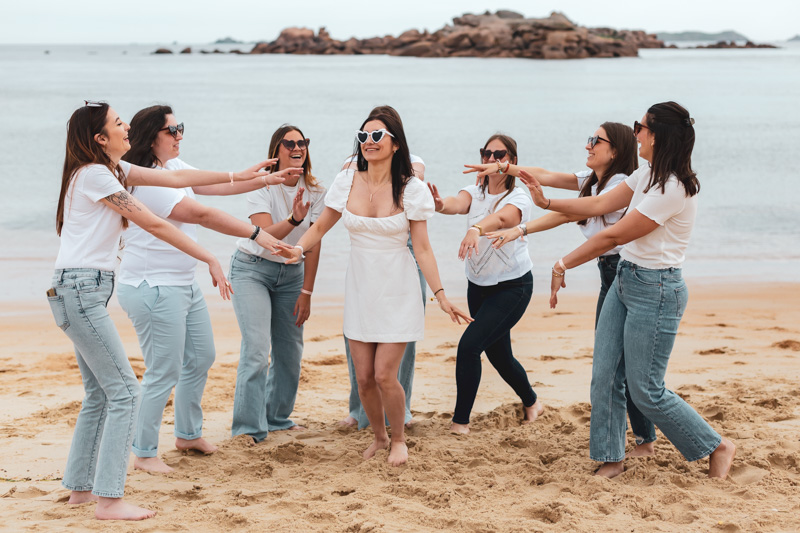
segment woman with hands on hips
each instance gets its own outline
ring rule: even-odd
[[[234,401],[232,435],[247,434],[257,442],[266,439],[270,431],[305,429],[290,419],[298,392],[303,350],[303,326],[311,313],[311,297],[314,287],[321,245],[310,247],[303,262],[292,265],[271,250],[246,239],[240,239],[231,261],[230,278],[234,290],[233,303],[242,338]],[[269,156],[277,159],[276,171],[292,173],[282,184],[247,194],[247,212],[251,221],[263,230],[293,246],[313,225],[324,208],[325,189],[313,175],[310,158],[310,141],[299,128],[285,123],[272,134],[268,149]]]
[[[585,146],[587,153],[586,170],[573,173],[555,172],[535,167],[522,167],[512,164],[508,172],[516,177],[523,170],[535,176],[540,184],[557,188],[579,191],[579,197],[596,196],[608,193],[621,184],[638,166],[637,144],[631,127],[615,122],[605,122],[589,138]],[[610,213],[593,217],[587,217],[558,212],[551,212],[517,227],[487,233],[487,238],[493,239],[493,247],[500,248],[526,234],[544,231],[568,222],[576,222],[587,239],[617,222],[624,215],[626,207]],[[629,456],[648,456],[654,454],[654,442],[657,438],[654,425],[638,411],[626,388],[627,408],[636,444]],[[598,257],[597,262],[601,280],[601,287],[596,306],[595,329],[608,290],[615,279],[621,245],[613,248]],[[469,168],[465,173],[478,171],[478,177],[492,170],[492,164],[479,165],[464,165]]]
[[[341,218],[351,237],[351,253],[345,281],[344,334],[349,340],[362,404],[374,433],[374,441],[362,454],[366,460],[382,449],[389,447],[388,463],[396,467],[408,461],[408,453],[404,433],[405,396],[397,377],[406,342],[422,340],[424,333],[423,305],[415,262],[407,246],[409,230],[418,263],[441,308],[455,323],[472,320],[448,300],[441,284],[435,258],[427,234],[427,220],[435,214],[433,201],[425,185],[414,177],[403,127],[396,114],[380,112],[371,113],[356,134],[357,168],[343,171],[337,175],[326,197],[326,207],[318,220],[294,247],[282,246],[288,265],[300,261],[305,251],[314,247]],[[390,441],[383,416],[387,417],[392,431]]]
[[[459,248],[458,257],[466,262],[466,273],[468,280],[467,296],[470,313],[474,320],[465,330],[458,344],[456,368],[457,398],[451,428],[452,433],[469,434],[469,419],[481,379],[481,354],[485,352],[489,360],[501,376],[512,388],[522,401],[524,414],[523,423],[531,423],[542,413],[544,408],[530,384],[526,371],[512,353],[510,331],[523,315],[530,301],[533,289],[532,264],[526,244],[519,241],[503,249],[493,248],[488,240],[480,238],[487,232],[516,226],[531,216],[532,204],[524,189],[515,186],[515,177],[507,173],[509,166],[517,163],[517,146],[515,141],[507,135],[496,134],[491,137],[480,151],[482,162],[495,170],[484,175],[480,185],[467,186],[455,196],[442,198],[435,185],[429,184],[437,212],[444,214],[466,214],[468,228]]]
[[[735,443],[715,432],[707,422],[679,396],[664,387],[664,378],[679,324],[688,300],[688,293],[681,269],[695,219],[700,184],[690,164],[695,139],[694,122],[686,109],[673,101],[652,105],[639,123],[635,121],[634,132],[640,146],[639,155],[650,163],[632,174],[624,184],[603,195],[567,200],[547,199],[537,179],[523,171],[520,176],[528,186],[537,206],[555,211],[596,217],[628,206],[628,211],[620,221],[589,239],[586,243],[557,261],[552,270],[551,307],[557,306],[557,292],[563,287],[567,269],[580,265],[616,246],[623,245],[618,271],[602,309],[595,337],[591,391],[590,454],[592,459],[604,463],[595,474],[607,477],[617,476],[624,471],[625,445],[625,379],[633,402],[646,417],[651,420],[690,462],[709,456],[709,477],[724,478],[728,475],[735,455]]]

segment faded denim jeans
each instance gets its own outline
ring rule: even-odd
[[[119,302],[130,318],[137,333],[146,368],[141,385],[142,393],[132,452],[138,457],[157,457],[159,432],[166,404],[174,387],[174,433],[176,437],[189,440],[202,437],[203,415],[201,401],[209,370],[215,359],[215,349],[211,322],[206,303],[197,282],[184,286],[151,286],[145,280],[137,287],[121,284],[118,290]]]
[[[66,269],[55,271],[52,286],[57,294],[48,298],[56,323],[72,341],[82,378],[85,394],[77,420],[62,483],[65,488],[74,491],[90,491],[97,496],[113,498],[123,497],[140,391],[140,386],[128,360],[116,328],[106,309],[114,288],[114,273],[92,269]]]
[[[242,338],[234,401],[232,435],[246,434],[258,441],[264,440],[270,431],[289,429],[296,424],[289,418],[293,410],[298,390],[303,349],[303,327],[295,324],[294,307],[302,289],[304,278],[304,264],[281,264],[236,250],[231,260],[230,279],[234,293],[232,299]]]
[[[646,418],[653,422],[689,462],[708,456],[720,445],[721,438],[699,414],[675,393],[665,388],[664,378],[680,321],[688,300],[688,292],[679,268],[657,270],[644,268],[624,260],[619,263],[617,276],[605,300],[596,332],[591,389],[590,456],[594,461],[617,462],[624,460],[626,420],[625,379],[629,387],[632,400]]]
[[[632,431],[635,437],[637,445],[647,443],[654,442],[656,439],[655,425],[642,414],[633,402],[630,396],[630,390],[626,387],[626,402],[628,414]],[[613,255],[600,256],[597,262],[601,280],[601,288],[597,303],[596,311],[595,330],[598,324],[601,310],[608,291],[616,277],[617,269],[620,258],[619,254],[611,254]]]

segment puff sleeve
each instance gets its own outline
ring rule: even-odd
[[[416,178],[411,178],[405,187],[403,194],[403,200],[404,210],[408,219],[421,221],[432,218],[435,212],[435,206],[433,198],[427,186],[420,180]]]
[[[325,206],[341,213],[344,209],[347,203],[350,191],[352,186],[355,169],[349,169],[340,172],[334,179],[325,196]]]

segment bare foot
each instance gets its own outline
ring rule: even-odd
[[[624,467],[623,460],[619,462],[607,462],[602,465],[595,473],[596,476],[600,476],[608,478],[613,478],[624,472]]]
[[[150,518],[156,516],[156,511],[150,510],[126,503],[120,498],[111,498],[101,497],[95,511],[95,517],[100,520],[141,520]]]
[[[730,471],[736,452],[736,447],[732,441],[723,437],[721,443],[709,457],[709,470],[708,477],[715,478],[725,479]]]
[[[155,457],[144,458],[136,457],[134,461],[134,469],[157,473],[169,473],[174,471],[174,469],[170,467],[159,458]]]
[[[210,443],[201,437],[201,438],[188,440],[180,438],[176,438],[175,444],[176,448],[182,451],[195,450],[208,455],[217,451],[218,447]]]
[[[406,429],[411,429],[416,422],[413,418],[404,424]]]
[[[403,442],[393,442],[391,445],[390,452],[387,461],[389,464],[396,467],[406,463],[408,460],[408,450],[407,445]]]
[[[345,426],[351,427],[355,427],[357,424],[357,420],[351,416],[347,416],[347,417],[339,421],[339,424]]]
[[[299,425],[296,424],[289,428],[289,430],[294,431],[301,431],[306,430],[306,427]]]
[[[529,407],[523,406],[524,411],[525,415],[522,424],[528,424],[536,420],[544,411],[544,407],[541,402],[537,399],[535,403]]]
[[[99,501],[99,497],[91,493],[91,491],[71,491],[69,499],[67,503],[74,505],[90,502],[95,502]]]
[[[470,433],[469,424],[460,424],[453,422],[451,425],[450,432],[454,434],[462,434],[466,435]]]
[[[376,437],[372,444],[363,452],[363,458],[368,459],[372,458],[376,453],[379,450],[389,447],[390,442],[386,435],[383,439],[379,439]]]
[[[642,457],[653,456],[655,452],[654,447],[654,442],[649,442],[647,443],[639,444],[625,457]]]

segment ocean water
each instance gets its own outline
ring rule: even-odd
[[[655,102],[674,99],[688,108],[697,121],[693,163],[702,184],[699,215],[684,268],[686,278],[708,281],[800,281],[800,196],[797,157],[800,140],[800,45],[789,45],[777,50],[642,50],[638,58],[567,61],[456,58],[430,59],[377,56],[324,56],[150,55],[157,45],[69,46],[20,46],[0,45],[0,235],[3,245],[0,266],[7,284],[0,301],[39,300],[48,285],[58,247],[54,218],[64,154],[65,122],[84,99],[107,100],[127,121],[140,108],[157,103],[170,103],[186,127],[181,158],[198,168],[240,170],[264,158],[271,132],[282,123],[297,124],[312,141],[310,154],[315,176],[330,184],[345,157],[354,150],[354,133],[373,106],[388,103],[400,111],[412,151],[427,161],[426,177],[448,195],[474,180],[462,174],[462,164],[478,162],[478,149],[489,135],[501,131],[517,138],[521,163],[565,171],[584,170],[586,138],[606,119],[632,124]],[[445,286],[455,297],[465,294],[464,266],[455,256],[465,229],[465,217],[435,216],[428,228]],[[547,291],[551,263],[584,241],[574,224],[529,237],[529,249],[534,262],[535,292]],[[316,294],[340,296],[349,247],[346,231],[338,225],[325,237]],[[599,284],[595,265],[590,263],[570,272],[567,291],[595,291]],[[227,264],[236,239],[201,230],[200,241]],[[244,219],[243,197],[203,197],[202,201]],[[208,275],[200,269],[199,278],[210,291]],[[552,197],[569,197],[569,192],[551,192]]]

